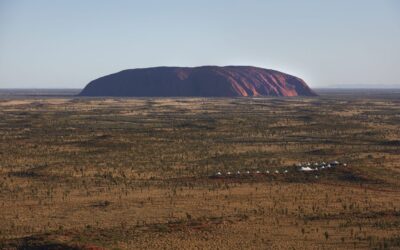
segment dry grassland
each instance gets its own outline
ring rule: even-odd
[[[108,99],[52,98],[0,99],[0,248],[9,249],[400,249],[400,96],[361,98],[337,95],[316,98],[194,99],[138,99],[120,98]],[[293,164],[299,162],[320,162],[334,160],[345,162],[349,165],[324,171],[305,173],[297,172]],[[281,174],[257,175],[229,178],[209,178],[218,171],[224,172],[280,170]],[[289,170],[288,174],[282,174],[283,169]]]

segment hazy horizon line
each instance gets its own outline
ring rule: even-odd
[[[322,86],[310,87],[313,89],[372,89],[370,90],[377,89],[375,90],[384,89],[400,89],[400,86],[394,85],[385,85],[378,87],[370,85],[363,85],[359,86],[355,85],[347,86],[339,85],[337,86]],[[59,87],[52,88],[44,87],[0,87],[0,90],[81,90],[85,88],[85,86],[80,88]]]

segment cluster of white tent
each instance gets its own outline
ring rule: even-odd
[[[345,163],[341,163],[338,161],[333,161],[329,163],[322,162],[320,163],[317,162],[313,163],[308,162],[306,163],[300,163],[296,164],[296,168],[297,167],[299,171],[304,172],[314,171],[318,171],[327,169],[334,168],[341,165],[343,166],[347,166],[347,164]]]
[[[222,176],[228,177],[232,177],[237,176],[235,177],[244,176],[260,175],[273,174],[285,174],[289,172],[289,170],[285,169],[283,170],[271,170],[261,171],[257,170],[253,171],[247,171],[249,170],[242,172],[238,171],[234,172],[229,171],[225,173],[223,173],[220,171],[216,172],[213,176],[214,177],[224,177]]]
[[[250,171],[248,170],[243,172],[237,171],[233,172],[229,171],[223,173],[219,171],[212,175],[211,177],[230,177],[253,176],[261,175],[278,174],[285,174],[289,173],[289,169],[274,169],[276,170],[272,170],[258,171],[260,170]],[[322,170],[334,168],[340,166],[347,166],[347,164],[345,163],[341,163],[338,161],[333,161],[329,163],[321,162],[313,162],[315,163],[308,162],[295,164],[295,169],[298,171],[303,172],[320,171]]]

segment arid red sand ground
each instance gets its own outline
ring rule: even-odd
[[[313,98],[221,99],[192,98],[174,99],[140,99],[118,98],[111,99],[51,98],[0,99],[0,248],[7,249],[354,249],[398,249],[400,245],[400,126],[400,105],[398,97],[340,95],[336,94]],[[347,162],[347,166],[316,172],[298,172],[292,165],[299,162],[334,161]],[[227,172],[268,171],[280,170],[278,174],[209,178],[219,171],[225,176]]]

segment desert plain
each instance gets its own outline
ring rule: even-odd
[[[27,96],[23,97],[3,96],[0,100],[0,249],[7,249],[400,249],[400,92],[364,94],[326,91],[317,97],[295,98],[83,98],[72,96]],[[345,163],[337,167],[315,171],[300,171],[296,164],[310,164],[334,161]]]

